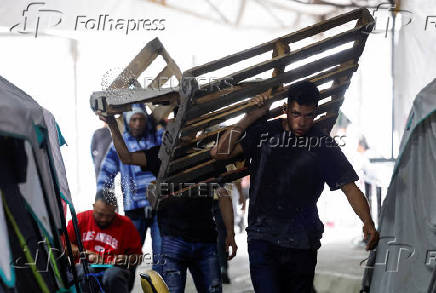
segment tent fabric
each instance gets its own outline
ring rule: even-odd
[[[8,265],[14,272],[17,281],[13,284],[3,281],[5,284],[12,285],[18,290],[25,283],[31,285],[33,280],[35,281],[39,279],[39,283],[46,287],[50,284],[54,284],[54,280],[47,267],[48,261],[48,251],[39,245],[42,238],[39,230],[35,222],[32,218],[26,207],[18,185],[27,179],[26,174],[27,158],[24,145],[25,141],[21,139],[13,138],[2,138],[0,157],[0,190],[4,219],[7,230],[3,232],[2,237],[8,239],[8,247],[1,247],[8,251],[12,257]],[[32,263],[36,266],[32,270]]]
[[[4,211],[9,212],[7,224],[8,224],[8,232],[10,240],[10,245],[14,258],[12,264],[15,268],[16,280],[15,287],[18,292],[29,292],[38,288],[40,292],[55,292],[58,287],[52,270],[49,264],[49,257],[44,241],[39,232],[32,218],[21,203],[22,199],[17,184],[8,184],[2,187],[2,199],[6,205]]]
[[[15,284],[15,276],[14,271],[10,265],[12,261],[12,256],[9,245],[9,239],[3,207],[3,203],[0,199],[0,235],[3,235],[0,238],[0,249],[2,252],[2,256],[0,259],[0,276],[4,284],[9,287],[13,287]]]
[[[49,202],[49,207],[51,211],[57,211],[58,208],[53,179],[50,173],[50,167],[47,159],[48,155],[44,149],[37,147],[39,146],[37,134],[34,127],[35,125],[47,129],[44,119],[43,110],[31,97],[0,76],[0,134],[26,139],[31,143],[37,167],[42,183],[43,190],[47,193],[47,197]],[[60,212],[52,212],[57,229],[61,228]],[[42,201],[37,204],[44,204]]]
[[[436,176],[434,169],[436,165],[436,79],[418,94],[413,104],[402,140],[400,150],[400,155],[396,163],[386,199],[383,204],[381,215],[380,234],[381,238],[376,253],[376,261],[374,265],[370,289],[371,293],[381,292],[385,293],[408,292],[413,293],[428,292],[432,278],[435,265],[436,239]]]
[[[20,191],[34,215],[38,215],[38,219],[39,223],[42,227],[43,232],[51,241],[53,238],[53,232],[51,228],[47,208],[44,202],[44,197],[35,163],[32,151],[30,144],[25,142],[25,151],[28,158],[27,163],[27,172],[26,181],[20,184],[19,185]]]
[[[28,95],[0,76],[0,187],[2,194],[4,211],[9,211],[6,218],[7,231],[0,226],[0,249],[7,251],[13,256],[13,262],[9,261],[9,266],[17,267],[17,265],[24,264],[23,268],[14,270],[16,282],[13,290],[26,292],[38,288],[43,291],[54,292],[59,289],[64,290],[64,284],[68,281],[66,276],[67,262],[65,255],[52,255],[62,253],[63,249],[61,245],[59,232],[65,229],[65,223],[64,216],[60,207],[60,197],[71,200],[65,174],[65,170],[59,148],[60,137],[58,128],[52,114],[40,106]],[[0,279],[0,292],[8,283],[6,265],[0,262],[0,268],[6,277]],[[8,242],[10,250],[4,247]],[[9,145],[14,142],[18,145]]]
[[[0,179],[1,177],[0,186],[0,232],[2,237],[0,237],[0,248],[2,252],[2,257],[0,260],[0,283],[2,283],[9,287],[14,287],[15,283],[15,274],[12,266],[13,260],[10,244],[10,239],[6,223],[6,219],[3,207],[3,192],[2,190],[6,184],[16,184],[22,182],[26,179],[26,170],[25,168],[27,161],[25,154],[23,142],[20,140],[13,138],[0,137]]]
[[[72,201],[70,192],[66,176],[66,171],[65,167],[60,150],[60,143],[64,139],[62,135],[59,136],[60,132],[54,117],[52,113],[47,110],[43,108],[44,120],[48,128],[49,142],[54,165],[57,178],[59,185],[60,191],[68,200],[70,202]]]

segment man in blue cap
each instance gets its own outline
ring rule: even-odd
[[[121,176],[121,187],[123,194],[124,214],[131,219],[141,236],[141,245],[145,242],[147,228],[151,228],[153,259],[153,269],[159,272],[158,257],[160,254],[161,240],[156,216],[153,212],[150,204],[146,198],[146,193],[148,185],[157,178],[149,171],[142,171],[139,166],[123,164],[118,155],[112,143],[102,163],[97,181],[97,190],[101,190],[107,188],[112,189],[114,184],[114,178],[119,172]],[[163,130],[157,131],[155,123],[152,117],[147,114],[144,105],[138,104],[133,104],[131,112],[124,113],[123,119],[124,119],[125,130],[123,134],[123,138],[130,151],[142,151],[150,149],[151,147],[161,145]]]

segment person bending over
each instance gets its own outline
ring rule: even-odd
[[[73,257],[76,263],[80,262],[82,258],[86,257],[90,265],[90,278],[94,287],[99,288],[95,281],[96,279],[105,292],[129,292],[129,280],[134,277],[129,269],[139,264],[142,260],[140,236],[132,222],[128,217],[117,214],[117,201],[115,196],[111,191],[105,190],[101,190],[96,193],[95,202],[93,205],[93,209],[77,214],[79,232],[85,252],[81,256],[77,244],[77,240],[71,219],[67,226],[67,231],[72,247]],[[78,273],[82,288],[85,292],[89,288],[85,283],[85,278],[82,265],[77,263]]]

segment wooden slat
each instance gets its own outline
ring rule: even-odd
[[[224,128],[216,130],[212,132],[200,135],[198,138],[189,143],[182,145],[176,147],[174,155],[177,159],[188,152],[197,151],[199,150],[193,150],[200,142],[204,143],[208,143],[216,139],[220,132],[224,132],[232,126],[229,126]],[[314,83],[318,85],[329,81],[333,79],[350,73],[357,70],[357,64],[346,66],[339,66],[327,71],[319,73],[317,75],[307,79]],[[199,122],[205,119],[209,119],[219,114],[224,113],[241,105],[247,105],[249,102],[243,102],[234,106],[225,108],[225,109],[208,114],[196,119],[186,122],[185,127],[192,125],[191,121]],[[268,118],[273,118],[278,116],[282,114],[282,107],[278,107],[273,109],[267,114]],[[288,91],[289,86],[284,88],[284,91]],[[244,112],[248,111],[244,108]]]
[[[243,160],[243,156],[239,154],[239,156],[225,160],[220,160],[218,161],[214,159],[204,162],[174,175],[172,175],[166,178],[166,182],[175,184],[191,182],[195,183],[200,181],[205,180],[210,177],[214,177],[218,174],[226,172],[226,165],[239,161]]]
[[[182,135],[188,135],[194,132],[196,132],[208,126],[209,127],[214,125],[219,124],[231,118],[236,117],[257,107],[250,101],[242,103],[237,107],[225,112],[223,112],[219,115],[214,116],[208,119],[203,120],[197,123],[190,125],[182,129]],[[320,92],[320,98],[323,99],[335,94],[344,92],[349,86],[349,81],[347,81]],[[279,91],[269,99],[276,101],[281,100],[287,97],[289,85]]]
[[[322,72],[313,77],[305,79],[319,86],[324,83],[340,77],[344,75],[347,75],[357,70],[359,64],[352,64],[348,66],[341,66],[339,65],[327,71]],[[192,119],[186,122],[186,126],[193,124],[202,120],[207,119],[237,107],[241,104],[236,104],[229,107],[224,108],[218,111],[215,111]],[[219,92],[200,98],[197,102],[201,103],[206,102],[201,99],[206,98],[210,102],[214,100],[219,99],[222,95],[239,90],[242,88],[238,85],[229,89],[225,89]],[[211,96],[215,96],[212,98]]]
[[[180,69],[175,62],[168,53],[165,48],[162,48],[161,53],[161,54],[163,58],[167,63],[167,65],[171,71],[174,76],[180,81],[182,77],[182,73]]]
[[[141,88],[137,88],[133,89],[116,89],[94,92],[90,98],[91,108],[95,111],[100,110],[104,110],[104,112],[113,113],[119,113],[127,109],[130,109],[130,105],[136,103],[165,103],[169,104],[180,96],[178,92],[172,89],[153,89],[149,88],[145,89]]]
[[[357,62],[363,50],[363,46],[374,23],[373,18],[366,9],[360,9],[337,17],[263,44],[189,70],[184,75],[182,79],[180,108],[176,116],[175,123],[168,126],[165,138],[158,157],[163,159],[157,182],[179,183],[223,180],[221,175],[226,173],[225,164],[243,159],[242,156],[224,161],[217,161],[210,158],[209,149],[196,150],[195,146],[204,140],[211,141],[215,140],[217,134],[222,133],[222,129],[194,138],[197,132],[222,121],[248,111],[254,105],[249,101],[239,102],[244,99],[269,90],[273,98],[282,99],[287,96],[287,87],[281,87],[283,83],[292,83],[301,79],[312,80],[317,86],[328,81],[333,81],[333,85],[328,89],[321,91],[321,98],[331,95],[333,100],[320,106],[320,111],[328,114],[316,120],[317,124],[327,129],[334,123],[345,92],[349,84],[352,74],[358,67]],[[274,55],[272,59],[244,69],[198,88],[195,77],[261,54],[273,49]],[[354,19],[358,19],[356,26],[352,29],[297,50],[288,54],[287,44],[312,36],[318,33],[346,23]],[[294,62],[324,52],[329,49],[353,41],[353,47],[293,69],[287,72],[283,72],[285,66]],[[271,68],[274,72],[273,77],[245,86],[241,82]],[[268,117],[276,117],[283,112],[282,106],[268,111]],[[234,180],[227,176],[225,180]]]
[[[203,144],[207,144],[214,140],[218,137],[220,133],[222,133],[228,129],[232,127],[231,126],[227,126],[229,127],[222,128],[206,133],[205,133],[194,139],[188,142],[180,144],[181,145],[176,146],[174,153],[174,158],[179,158],[185,154],[190,152],[193,151],[198,151],[198,149],[199,145]]]
[[[193,167],[177,174],[170,176],[166,178],[166,182],[173,184],[188,183],[194,183],[200,181],[202,177],[209,175],[211,176],[221,169],[225,169],[225,165],[221,162],[218,162],[213,159]],[[216,166],[220,163],[220,167]]]
[[[336,99],[323,104],[324,105],[319,106],[318,110],[316,114],[317,115],[321,114],[325,112],[327,113],[338,112],[338,111],[344,100],[344,97],[339,97],[341,98],[336,98]],[[345,89],[344,90],[345,92]]]
[[[344,62],[351,59],[355,56],[356,52],[354,48],[350,48],[334,55],[328,56],[299,67],[291,71],[282,74],[274,78],[267,79],[251,87],[247,88],[221,96],[221,97],[212,103],[202,104],[196,105],[189,110],[186,114],[186,119],[188,120],[199,116],[214,110],[243,99],[247,97],[251,97],[265,91],[265,89],[272,88],[284,83],[292,82],[296,80],[315,73],[325,69]]]
[[[209,152],[211,148],[201,150],[197,152],[189,154],[179,159],[173,160],[170,164],[168,174],[172,174],[185,168],[191,167],[198,164],[211,159]]]
[[[220,98],[220,96],[224,94],[228,94],[239,90],[245,88],[247,88],[251,86],[257,82],[246,83],[242,82],[241,83],[231,87],[222,89],[222,90],[209,94],[200,97],[194,100],[193,103],[194,105],[199,104],[210,102]]]
[[[180,137],[179,133],[183,125],[186,120],[186,112],[192,105],[192,100],[189,95],[199,87],[196,81],[192,76],[183,75],[180,85],[180,102],[177,114],[173,123],[167,125],[167,128],[165,132],[163,137],[162,144],[159,151],[159,157],[161,161],[161,164],[158,176],[157,184],[158,188],[158,194],[160,194],[159,190],[160,182],[167,176],[169,165],[173,155],[175,146],[179,144]]]
[[[109,89],[117,89],[124,88],[128,86],[129,82],[132,78],[137,79],[140,75],[153,61],[158,55],[162,47],[162,44],[157,37],[146,45],[135,57],[123,71],[112,83],[109,87]]]
[[[197,94],[196,92],[196,97],[197,97],[215,92],[219,89],[222,89],[237,84],[241,81],[277,67],[289,65],[291,63],[308,57],[312,55],[323,53],[327,50],[337,46],[357,39],[359,35],[363,34],[367,29],[367,25],[361,25],[350,30],[346,31],[313,44],[311,44],[285,55],[276,57],[234,73],[203,86]]]
[[[166,83],[173,75],[173,73],[170,67],[168,65],[164,67],[161,72],[158,73],[158,74],[149,85],[148,88],[157,89],[161,88],[164,83]],[[161,82],[165,79],[166,81],[163,83]]]
[[[357,9],[348,13],[337,16],[302,29],[296,32],[294,32],[266,43],[261,44],[255,47],[225,57],[218,60],[212,61],[201,66],[195,67],[187,71],[193,76],[199,76],[208,72],[212,72],[222,68],[253,57],[257,55],[265,53],[273,49],[277,41],[282,41],[288,44],[292,42],[297,42],[305,38],[307,38],[335,27],[357,19],[362,16],[363,9]]]
[[[189,155],[183,158],[177,160],[170,163],[170,174],[175,171],[191,166],[193,166],[211,158],[209,151],[211,149],[207,149]],[[281,42],[277,42],[273,51],[273,58],[282,56],[289,53],[289,46]],[[216,119],[220,120],[219,116],[230,117],[230,116],[239,115],[244,105],[235,108],[230,111],[223,113],[219,115],[214,118],[214,124],[218,123]],[[284,72],[284,65],[279,67],[275,68],[272,74],[272,77],[275,77]],[[281,83],[279,86],[271,90],[272,93],[275,93],[278,88],[282,86]],[[211,122],[209,119],[202,121],[203,125],[208,123],[208,121]],[[182,135],[184,134],[182,131]]]
[[[190,192],[195,194],[195,190],[194,192],[191,191],[197,189],[200,183],[201,184],[205,184],[203,183],[210,184],[216,183],[219,184],[225,182],[231,182],[241,178],[248,175],[250,170],[246,167],[244,167],[239,169],[226,172],[221,174],[217,177],[208,178],[207,180],[204,180],[195,185],[183,188],[172,194],[169,196],[188,196]]]

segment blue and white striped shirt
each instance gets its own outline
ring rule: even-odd
[[[121,187],[123,194],[123,198],[124,210],[131,210],[144,207],[150,204],[146,198],[146,190],[151,181],[156,179],[154,175],[149,171],[141,172],[141,167],[136,165],[127,165],[122,163],[112,143],[101,165],[97,181],[97,191],[106,188],[113,189],[114,179],[119,172],[121,176]],[[162,135],[165,130],[161,129],[157,131],[157,143],[150,139],[145,138],[145,137],[138,140],[127,132],[123,133],[123,137],[130,152],[145,150],[162,143]]]

